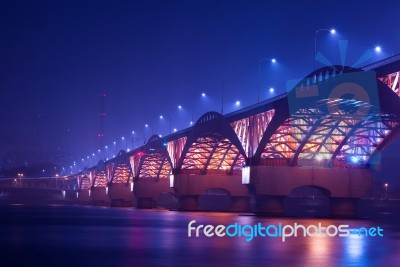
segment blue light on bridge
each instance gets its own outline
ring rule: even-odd
[[[357,164],[355,163],[359,163],[359,158],[355,156],[352,156],[351,158],[351,162]]]

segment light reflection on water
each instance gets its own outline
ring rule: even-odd
[[[17,265],[43,266],[120,266],[239,266],[400,266],[400,241],[398,229],[390,224],[363,220],[300,219],[292,218],[264,218],[253,216],[241,216],[225,213],[188,213],[169,211],[124,209],[73,206],[0,206],[0,212],[7,215],[0,222],[0,248],[2,252],[2,263],[13,260]],[[368,237],[353,235],[347,238],[333,237],[290,237],[283,243],[279,237],[257,237],[247,243],[245,237],[212,237],[188,238],[187,233],[187,225],[192,220],[196,220],[197,224],[228,225],[236,222],[240,224],[289,224],[300,223],[306,226],[312,224],[334,225],[349,224],[352,228],[380,226],[384,229],[384,237]]]

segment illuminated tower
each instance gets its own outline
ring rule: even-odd
[[[98,134],[99,144],[99,149],[101,149],[101,151],[104,147],[104,123],[106,114],[105,109],[105,99],[106,95],[104,91],[99,94],[100,100],[99,120],[99,130]]]

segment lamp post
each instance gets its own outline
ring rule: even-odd
[[[323,28],[321,29],[319,29],[315,31],[314,46],[314,72],[316,69],[316,64],[317,48],[317,39],[318,33],[326,31],[327,32],[331,32],[329,33],[333,35],[336,34],[336,30],[332,28],[333,29],[329,29]]]
[[[106,155],[106,160],[108,160],[109,156],[108,151],[108,147],[106,144],[105,149],[105,155],[106,153],[105,157]]]
[[[388,197],[388,193],[387,195],[388,189],[388,183],[386,183],[384,184],[385,190],[385,197],[387,200]]]
[[[276,63],[276,59],[274,58],[263,58],[259,60],[258,72],[259,76],[258,79],[259,77],[258,86],[258,98],[257,103],[261,102],[260,101],[260,94],[261,78],[261,64],[265,61],[271,61],[271,63]]]
[[[128,146],[127,145],[127,141],[126,143],[125,138],[123,135],[121,138],[121,149],[124,149],[124,142],[125,144],[125,151],[126,151]]]
[[[18,173],[19,181],[19,187],[23,187],[21,186],[22,184],[21,178],[23,177],[23,174],[22,173]]]

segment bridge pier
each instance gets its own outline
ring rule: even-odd
[[[130,184],[115,183],[115,184],[110,185],[108,188],[108,195],[110,199],[110,204],[111,206],[120,207],[129,207],[133,206],[134,196],[132,191],[131,190]]]
[[[269,195],[271,196],[263,195],[256,195],[256,198],[255,213],[258,214],[276,216],[280,216],[284,215],[284,200],[285,196],[281,196]]]
[[[330,199],[330,216],[333,217],[357,217],[358,213],[358,207],[357,209],[358,199],[356,198],[341,198],[333,197],[331,198]]]
[[[84,205],[90,204],[91,202],[90,194],[90,190],[79,190],[78,193],[78,203]]]
[[[109,197],[107,194],[107,189],[102,187],[94,187],[91,191],[91,201],[92,205],[105,206],[109,205],[110,201]]]
[[[153,197],[138,197],[137,200],[136,207],[139,209],[151,209],[156,207],[156,205],[155,201]]]
[[[249,212],[251,211],[250,202],[250,197],[248,196],[231,196],[231,204],[230,211],[233,212]]]
[[[198,200],[199,196],[197,195],[186,195],[184,196],[178,196],[178,210],[183,211],[197,211],[198,209]]]
[[[206,191],[210,189],[221,189],[226,191],[231,201],[231,207],[226,211],[239,212],[246,212],[250,211],[250,195],[247,186],[242,184],[242,177],[239,175],[200,175],[178,174],[174,176],[173,186],[178,194],[178,209],[184,211],[194,211],[199,209],[199,197],[205,194]]]
[[[136,207],[139,209],[151,209],[157,207],[157,199],[164,193],[171,193],[174,191],[170,187],[169,180],[167,179],[156,180],[149,178],[139,178],[135,182],[133,190],[136,201]]]

